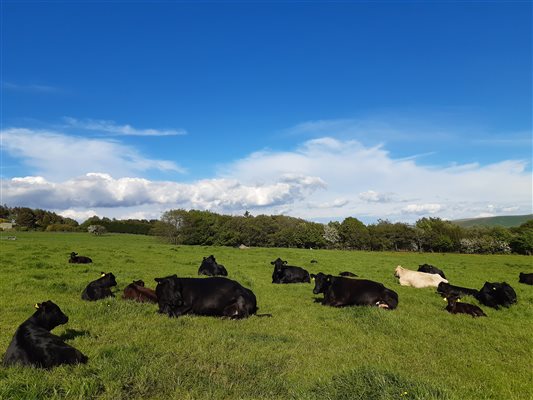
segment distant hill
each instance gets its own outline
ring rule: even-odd
[[[521,215],[501,216],[478,218],[466,219],[454,220],[450,222],[466,228],[476,226],[486,226],[491,227],[495,226],[508,227],[516,227],[533,218],[533,214],[526,215]]]

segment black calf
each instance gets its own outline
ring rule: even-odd
[[[76,255],[79,253],[72,252],[70,255],[69,263],[74,263],[81,264],[92,263],[92,259],[88,257],[84,256],[80,256]]]
[[[222,276],[226,276],[228,275],[227,271],[223,265],[217,263],[215,258],[212,254],[208,257],[203,257],[203,260],[200,266],[198,271],[198,275],[217,276],[217,275]]]
[[[289,283],[310,283],[311,279],[308,271],[300,267],[294,266],[288,266],[286,261],[285,261],[278,258],[270,263],[274,265],[274,269],[272,277],[272,283],[280,284]]]
[[[114,295],[111,291],[110,288],[117,285],[115,277],[112,273],[108,273],[102,272],[100,278],[96,280],[89,283],[82,293],[81,298],[84,300],[93,301],[101,299],[108,297],[114,297]]]
[[[450,313],[455,314],[459,313],[468,314],[473,317],[477,317],[486,316],[482,309],[475,305],[464,303],[458,302],[459,297],[455,295],[451,295],[443,300],[448,301],[448,305],[446,306],[446,310]]]
[[[447,297],[454,296],[461,297],[469,295],[475,297],[479,294],[478,290],[451,285],[444,282],[440,282],[437,288],[437,292],[442,295],[440,296]]]
[[[19,326],[4,356],[3,361],[4,366],[19,364],[44,368],[49,368],[63,364],[69,364],[86,363],[89,359],[79,351],[66,343],[59,337],[49,332],[55,327],[64,324],[68,322],[68,318],[52,300],[35,305],[37,309],[34,314]]]

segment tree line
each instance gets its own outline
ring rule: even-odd
[[[342,222],[334,221],[324,224],[282,215],[263,215],[253,216],[247,212],[241,216],[224,215],[207,211],[177,209],[164,212],[159,220],[118,220],[94,216],[79,224],[73,219],[60,216],[50,211],[20,207],[11,208],[0,205],[0,221],[15,221],[17,229],[26,230],[61,231],[88,231],[89,226],[94,233],[95,226],[103,227],[106,232],[155,235],[173,244],[263,247],[279,247],[384,251],[405,251],[450,252],[477,254],[533,254],[533,219],[515,228],[494,227],[483,227],[463,228],[445,219],[424,217],[412,224],[382,220],[366,225],[355,217],[347,217]]]

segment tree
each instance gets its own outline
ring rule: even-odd
[[[33,212],[30,208],[23,207],[21,208],[15,208],[16,216],[15,221],[18,226],[23,227],[27,229],[31,229],[35,228],[36,224],[36,220],[35,216]]]
[[[360,250],[369,248],[370,240],[370,236],[367,227],[360,221],[356,218],[352,217],[347,217],[340,225],[339,233],[341,238],[341,241],[344,247],[350,249],[358,249]]]
[[[335,248],[339,242],[340,241],[340,237],[338,229],[339,229],[340,224],[337,222],[330,222],[326,225],[324,225],[324,231],[323,236],[324,240],[328,243],[330,247]]]

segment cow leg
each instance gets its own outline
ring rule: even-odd
[[[223,316],[228,317],[232,319],[239,319],[248,317],[249,315],[248,311],[246,307],[246,303],[245,299],[240,295],[235,302],[225,307],[223,311]]]

